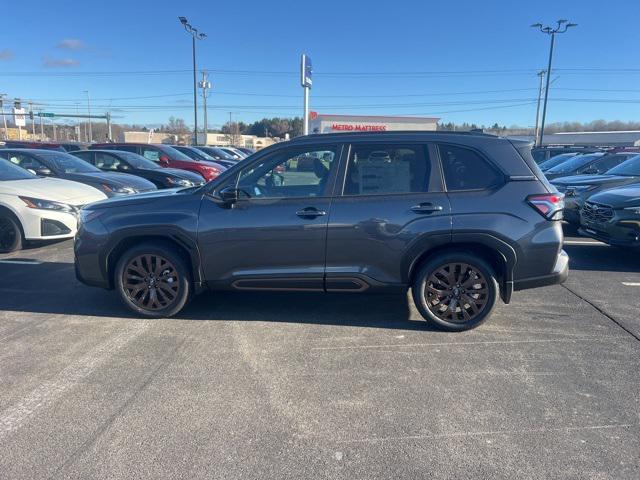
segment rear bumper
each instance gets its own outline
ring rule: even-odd
[[[563,283],[568,278],[569,270],[569,258],[567,254],[564,250],[561,250],[557,257],[553,270],[550,274],[541,276],[519,279],[514,281],[514,291],[535,288]]]

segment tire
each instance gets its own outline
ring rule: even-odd
[[[190,299],[191,289],[189,270],[186,263],[178,252],[168,244],[154,243],[145,243],[136,246],[124,252],[117,262],[115,272],[115,282],[117,291],[124,305],[139,316],[150,318],[157,318],[170,317],[180,312]]]
[[[10,214],[0,214],[0,253],[9,253],[21,249],[23,244],[23,236],[21,227],[18,221]]]
[[[412,285],[412,293],[415,305],[428,324],[449,331],[463,331],[477,327],[489,318],[496,304],[499,294],[499,288],[495,273],[490,265],[482,259],[469,253],[461,251],[446,253],[428,260],[419,270]]]

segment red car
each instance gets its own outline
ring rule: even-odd
[[[170,146],[161,144],[127,143],[105,143],[101,144],[93,144],[88,148],[93,149],[105,149],[127,151],[135,153],[155,162],[164,167],[175,168],[190,171],[199,174],[207,181],[214,179],[223,171],[222,167],[214,165],[210,162],[194,160]]]

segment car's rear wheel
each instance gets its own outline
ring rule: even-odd
[[[146,243],[132,248],[124,253],[117,262],[115,274],[116,285],[120,298],[129,309],[142,316],[154,318],[169,317],[178,313],[188,302],[190,295],[190,288],[189,271],[181,255],[173,250],[170,245]]]
[[[417,273],[412,288],[412,292],[415,305],[428,323],[450,331],[461,331],[477,327],[491,315],[499,294],[499,288],[495,273],[489,264],[480,258],[465,252],[453,252],[428,260]]]
[[[17,220],[12,215],[0,215],[0,253],[9,253],[21,249],[23,241],[22,230]]]

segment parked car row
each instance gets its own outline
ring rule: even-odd
[[[191,147],[156,144],[113,143],[97,144],[22,142],[8,141],[0,151],[0,254],[19,249],[25,241],[70,238],[76,234],[76,216],[83,205],[110,197],[149,193],[159,189],[170,189],[196,187],[216,178],[228,168],[246,157],[248,153],[216,147]],[[210,148],[215,157],[207,153]]]
[[[597,152],[580,154],[576,152],[562,153],[539,164],[540,168],[559,192],[564,194],[564,220],[579,227],[581,233],[612,245],[635,248],[640,248],[640,152],[624,151],[615,153]]]

